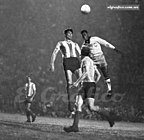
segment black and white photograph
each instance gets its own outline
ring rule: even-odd
[[[0,0],[0,140],[144,140],[144,46],[144,0]]]

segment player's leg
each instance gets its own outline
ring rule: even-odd
[[[81,95],[79,95],[77,96],[76,105],[76,112],[74,118],[73,125],[72,126],[76,128],[78,128],[79,120],[80,111],[81,113],[82,111],[83,100]]]
[[[71,113],[73,110],[71,103],[71,98],[70,100],[71,95],[70,91],[70,87],[72,84],[72,72],[69,70],[65,70],[65,75],[67,84],[66,91],[67,89],[68,99],[68,108]]]
[[[108,96],[112,96],[112,90],[111,81],[109,77],[108,70],[108,66],[107,65],[104,65],[100,66],[101,71],[105,79],[106,84],[108,89],[107,94],[108,92]]]
[[[111,128],[112,126],[113,128],[114,122],[114,121],[110,111],[105,109],[98,106],[96,106],[94,105],[95,99],[93,98],[88,98],[88,102],[90,110],[94,111],[101,115],[103,117],[109,122]]]
[[[74,116],[73,125],[69,127],[64,127],[64,131],[67,132],[78,132],[79,130],[78,125],[79,123],[80,113],[82,110],[83,100],[81,95],[78,95],[77,98],[76,104],[77,108],[75,113]]]
[[[79,76],[80,78],[82,74],[81,68],[78,69],[74,71],[74,74],[78,80]],[[73,110],[72,115],[76,113],[75,112],[76,109],[74,105],[74,112]],[[81,82],[78,86],[79,89],[81,86]],[[77,99],[78,95],[77,97],[76,95],[76,101]]]
[[[85,83],[86,85],[86,95],[88,102],[89,109],[93,111],[99,111],[99,106],[95,106],[94,104],[95,100],[96,86],[97,85],[93,82],[91,82],[87,83],[89,82]]]
[[[31,108],[31,104],[33,103],[29,102],[28,102],[26,107],[26,111],[28,116],[27,119],[28,117],[28,123],[30,120],[30,115],[32,118],[32,122],[34,122],[36,118],[36,115],[32,112]]]
[[[112,94],[112,90],[111,81],[109,75],[108,69],[108,65],[104,56],[103,54],[100,58],[99,63],[100,61],[99,67],[105,79],[106,84],[108,89],[107,92],[109,97],[110,96],[111,98]]]
[[[87,98],[89,107],[91,111],[94,111],[98,113],[102,116],[106,118],[110,125],[111,128],[114,124],[113,117],[112,119],[111,115],[109,111],[98,106],[96,106],[94,105],[95,101],[96,86],[97,85],[93,82],[89,82],[91,83],[86,83],[87,85],[86,84],[87,90],[86,94]]]
[[[92,111],[96,111],[97,113],[100,109],[100,107],[99,106],[95,106],[94,104],[95,100],[94,98],[88,98],[87,101],[88,99],[88,103],[89,109]]]
[[[113,95],[111,93],[112,90],[111,81],[109,77],[108,66],[108,64],[107,63],[104,55],[103,55],[96,57],[94,60],[94,62],[101,71],[105,79],[105,80],[107,87],[108,91],[107,89],[108,96],[109,96]]]
[[[32,122],[34,122],[36,118],[36,114],[31,110]],[[31,104],[30,107],[32,104],[31,102]]]
[[[72,59],[71,57],[71,66],[72,66],[70,70],[74,73],[77,79],[82,75],[81,68],[81,62],[77,57],[73,57]]]
[[[27,101],[23,102],[25,103],[25,108],[27,120],[27,122],[31,122],[30,118],[30,114],[29,110],[30,106],[28,102]]]

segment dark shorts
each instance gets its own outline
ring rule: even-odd
[[[96,89],[96,85],[95,82],[84,82],[83,85],[79,91],[79,93],[77,94],[82,95],[83,100],[85,100],[87,98],[95,98]]]
[[[104,55],[103,54],[92,58],[94,62],[94,63],[97,67],[97,68],[101,70],[103,75],[105,79],[109,79],[109,76],[107,63]]]
[[[64,70],[69,70],[73,72],[74,72],[78,69],[80,68],[80,63],[81,63],[79,59],[76,57],[72,57],[68,58],[64,58],[63,60],[63,64]]]
[[[24,104],[32,103],[32,100],[26,99],[25,98]]]

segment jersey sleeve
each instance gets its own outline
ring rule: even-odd
[[[60,50],[61,42],[61,41],[57,43],[55,48],[53,52],[53,54],[58,52]]]
[[[100,44],[105,46],[106,47],[113,49],[115,49],[115,47],[111,44],[105,40],[98,37],[94,37],[95,40]]]
[[[99,43],[100,44],[101,44],[105,46],[108,42],[106,40],[102,39],[99,37],[94,37],[95,41]]]

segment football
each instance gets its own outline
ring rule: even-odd
[[[91,9],[89,5],[85,4],[81,6],[81,12],[84,14],[89,14],[91,11]]]

